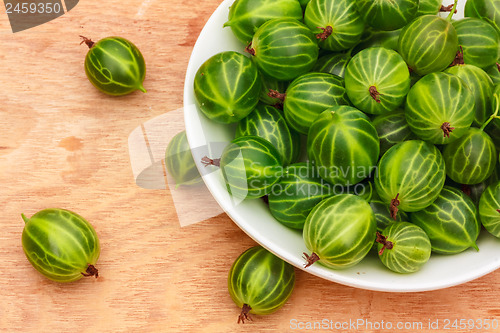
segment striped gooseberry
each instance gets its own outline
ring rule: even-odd
[[[250,314],[265,315],[273,313],[283,306],[289,298],[294,288],[295,280],[295,272],[294,267],[260,246],[254,246],[244,252],[233,262],[228,275],[228,288],[230,296],[236,305],[241,308],[241,312],[238,318],[238,323],[251,319]]]
[[[22,235],[22,244],[25,255],[34,268],[49,279],[58,282],[70,282],[78,280],[85,276],[98,276],[98,271],[95,266],[100,254],[100,244],[94,228],[80,215],[65,209],[45,209],[38,212],[28,219],[23,213],[22,217],[25,223]]]
[[[453,61],[457,53],[458,47],[458,38],[457,33],[451,22],[458,0],[455,0],[454,7],[447,18],[445,19],[435,15],[425,15],[417,17],[404,27],[400,35],[398,42],[398,50],[401,55],[411,70],[422,76],[434,72],[439,72],[449,66]]]
[[[262,73],[282,81],[291,80],[311,70],[317,60],[319,52],[318,44],[314,35],[307,26],[295,19],[284,18],[282,19],[273,19],[265,23],[258,28],[254,35],[251,44],[245,49],[251,55],[254,62],[259,68]]]
[[[133,43],[126,39],[121,37],[108,37],[95,42],[85,37],[81,36],[82,40],[89,48],[85,60],[85,72],[90,82],[99,90],[107,94],[116,96],[125,95],[137,90],[146,92],[143,86],[143,82],[146,74],[146,67],[144,59],[140,51]]]
[[[425,231],[421,228],[409,222],[395,222],[386,227],[381,233],[377,232],[378,253],[381,261],[386,267],[395,272],[400,273],[412,273],[417,271],[429,260],[431,253],[431,244]]]

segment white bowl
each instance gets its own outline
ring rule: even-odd
[[[350,286],[372,290],[395,292],[413,292],[440,289],[468,282],[495,270],[500,267],[500,241],[483,231],[478,240],[479,252],[469,249],[460,254],[448,256],[432,254],[430,261],[418,272],[406,275],[394,273],[385,268],[376,256],[370,254],[357,265],[347,270],[332,270],[317,263],[305,269],[302,253],[309,252],[304,244],[301,232],[290,229],[282,225],[273,218],[266,204],[261,200],[246,200],[240,203],[234,202],[230,197],[223,182],[221,172],[217,170],[203,176],[206,185],[218,203],[237,225],[259,244],[291,264],[310,273],[331,281]],[[203,29],[194,47],[187,69],[184,91],[184,106],[186,130],[191,148],[206,146],[218,142],[228,142],[233,139],[234,127],[215,123],[205,118],[195,105],[193,82],[196,71],[203,62],[216,53],[229,50],[244,52],[244,47],[232,34],[230,28],[223,28],[223,23],[227,20],[229,7],[234,0],[225,0],[212,15]],[[207,149],[212,158],[220,157],[221,144],[211,146],[213,150]],[[463,8],[465,1],[460,1],[456,19],[463,17]],[[206,171],[205,166],[199,164],[200,171]],[[200,161],[201,156],[194,156],[196,161]]]

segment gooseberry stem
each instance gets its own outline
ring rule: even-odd
[[[459,45],[460,50],[458,50],[455,57],[453,61],[450,65],[450,67],[452,67],[458,65],[463,65],[465,64],[464,59],[463,49],[461,45]]]
[[[276,103],[273,105],[272,106],[277,109],[279,110],[283,110],[283,103],[279,102],[277,103]]]
[[[450,13],[447,18],[447,21],[451,22],[452,18],[455,13],[458,2],[458,0],[455,0],[454,3],[454,4],[450,12]]]
[[[286,97],[286,93],[281,93],[278,91],[273,89],[269,89],[269,93],[267,94],[269,97],[279,99],[283,103]]]
[[[249,312],[252,308],[247,304],[243,304],[241,313],[240,314],[238,318],[238,325],[241,321],[241,323],[244,323],[245,320],[249,320],[252,321],[252,319],[249,314]]]
[[[80,44],[80,45],[84,43],[88,46],[89,49],[93,47],[95,43],[90,39],[84,36],[80,35],[80,36],[82,39],[81,43]]]
[[[213,165],[217,167],[220,167],[220,158],[218,159],[211,159],[207,156],[204,156],[201,160],[202,164],[206,167],[210,165]]]
[[[465,194],[470,197],[471,195],[471,190],[470,186],[466,184],[462,184],[461,187],[461,191]]]
[[[82,272],[81,274],[86,277],[95,276],[97,279],[98,277],[98,269],[94,266],[90,264],[89,263],[85,273]]]
[[[24,213],[21,214],[23,221],[24,219],[25,224],[26,223],[30,220],[24,215]]]
[[[444,122],[441,126],[440,128],[442,129],[444,137],[450,138],[450,134],[455,128],[450,126],[452,125],[448,122]]]
[[[382,255],[385,249],[387,249],[389,250],[393,248],[393,242],[387,240],[387,237],[383,236],[380,232],[377,231],[376,236],[376,242],[382,244],[383,246],[378,253],[380,255]]]
[[[498,114],[500,103],[499,98],[497,94],[494,95],[496,107],[495,111],[483,124],[480,128],[480,131],[483,131],[486,126],[494,119],[500,119],[500,115],[499,117]]]
[[[374,85],[373,85],[369,87],[369,92],[370,96],[378,103],[381,103],[380,97],[378,97],[383,95],[384,94],[380,94],[377,89]]]
[[[441,6],[439,11],[442,12],[448,12],[452,11],[454,5],[452,4],[447,6],[441,5]],[[455,8],[454,13],[458,12],[457,11]]]
[[[330,26],[326,26],[325,28],[321,27],[317,27],[317,28],[322,30],[322,33],[317,34],[316,37],[316,38],[321,40],[322,41],[326,40],[332,33],[333,32],[333,28]]]
[[[252,48],[252,42],[251,42],[245,47],[244,51],[248,53],[253,56],[255,56],[255,49]]]
[[[307,253],[303,252],[304,257],[303,257],[306,261],[304,268],[306,268],[310,266],[316,262],[316,261],[320,260],[319,256],[315,253],[314,252],[309,256]]]
[[[269,204],[269,196],[267,195],[262,196],[261,198],[264,202],[265,204]]]
[[[391,217],[395,220],[397,220],[398,207],[400,203],[399,199],[398,198],[399,194],[398,192],[395,198],[391,200],[390,209],[390,213]]]

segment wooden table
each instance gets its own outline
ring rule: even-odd
[[[301,323],[326,320],[334,323],[362,320],[374,324],[372,332],[382,322],[422,322],[425,328],[429,321],[463,319],[500,319],[500,270],[464,285],[437,291],[421,293],[385,293],[362,290],[328,282],[297,269],[296,288],[289,302],[278,312],[270,316],[255,316],[253,322],[237,325],[236,320],[239,312],[227,293],[227,273],[234,259],[243,251],[255,243],[224,214],[201,223],[180,228],[168,190],[147,190],[137,187],[132,175],[128,152],[127,139],[132,130],[148,119],[181,107],[185,71],[194,42],[207,19],[219,4],[219,0],[182,1],[134,0],[91,1],[87,0],[62,17],[29,30],[13,34],[4,11],[0,15],[0,86],[0,202],[2,206],[0,241],[0,261],[3,267],[0,277],[0,331],[41,332],[290,332]],[[87,278],[71,284],[54,284],[34,270],[24,256],[21,244],[23,225],[20,214],[30,215],[46,207],[59,207],[74,210],[88,219],[95,227],[101,240],[102,250],[98,265],[100,275],[99,279]],[[79,34],[96,40],[111,35],[119,35],[134,41],[146,57],[148,69],[145,85],[148,94],[137,93],[121,98],[110,98],[100,93],[90,85],[82,68],[87,47],[79,45]],[[349,328],[337,331],[355,331]]]

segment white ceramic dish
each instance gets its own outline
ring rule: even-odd
[[[446,256],[433,254],[428,263],[417,273],[406,275],[396,274],[385,268],[375,256],[369,256],[356,266],[346,270],[331,270],[317,263],[305,270],[310,273],[334,282],[363,289],[394,292],[413,292],[440,289],[464,283],[482,276],[500,267],[500,241],[483,231],[478,241],[480,252],[470,249],[458,255]],[[243,53],[244,45],[240,44],[232,34],[230,28],[223,28],[223,24],[227,19],[228,9],[234,0],[225,0],[212,15],[200,34],[192,53],[186,73],[184,92],[184,102],[185,120],[188,139],[192,148],[207,146],[215,142],[228,142],[233,139],[234,127],[214,123],[203,116],[194,105],[193,83],[194,75],[201,64],[211,56],[221,51],[232,50]],[[215,199],[236,224],[257,242],[278,256],[302,270],[305,262],[302,256],[302,252],[309,252],[304,244],[301,233],[290,229],[277,222],[271,215],[266,205],[260,200],[249,200],[235,204],[229,196],[223,183],[220,170],[203,176],[204,181]],[[220,156],[220,145],[214,145],[215,150],[208,152],[213,159]],[[463,8],[465,1],[460,1],[456,18],[463,17]],[[199,161],[202,156],[195,156],[195,160]],[[200,171],[204,168],[200,163]]]

